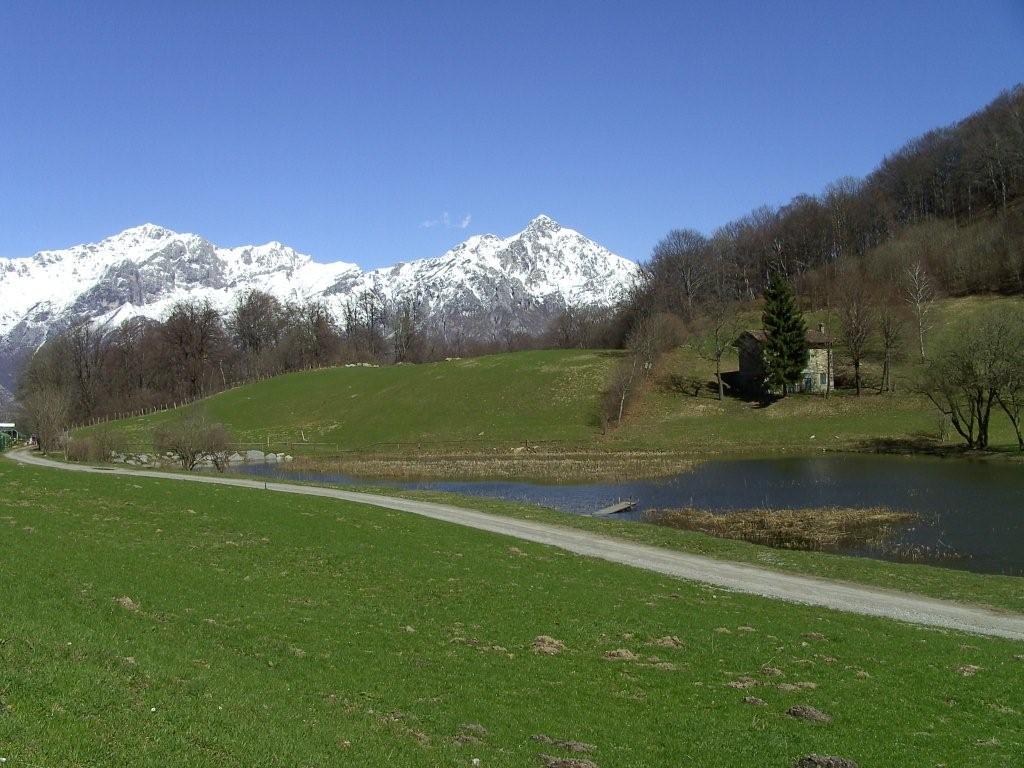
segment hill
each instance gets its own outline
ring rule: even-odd
[[[201,402],[209,416],[229,426],[239,442],[289,444],[295,451],[317,453],[345,450],[378,450],[430,446],[456,449],[550,441],[568,444],[591,441],[595,435],[597,396],[615,353],[584,351],[548,350],[503,354],[417,365],[367,366],[354,365],[287,374],[220,393]],[[145,442],[155,425],[176,416],[175,410],[117,423],[131,439]]]
[[[620,352],[567,350],[528,351],[417,365],[340,367],[287,374],[220,393],[200,403],[210,417],[227,425],[240,445],[330,460],[334,467],[369,476],[528,477],[562,480],[590,477],[658,475],[685,468],[695,461],[724,456],[806,455],[828,450],[901,450],[956,451],[955,435],[941,439],[939,420],[930,402],[913,392],[913,361],[900,363],[896,370],[897,394],[870,391],[878,366],[873,361],[865,366],[866,391],[860,398],[845,390],[828,396],[791,396],[767,406],[740,398],[715,399],[712,366],[685,344],[664,356],[621,426],[604,434],[598,415],[600,393]],[[113,422],[117,434],[141,450],[148,450],[154,428],[180,415],[180,409]],[[954,321],[993,303],[1020,303],[1020,298],[970,297],[940,302],[936,316],[935,334]],[[1001,414],[993,415],[993,448],[1014,456],[1014,436]],[[678,388],[681,376],[704,383],[696,394]],[[759,326],[759,312],[750,309],[741,319],[752,327]],[[736,367],[735,353],[724,361],[725,370]]]

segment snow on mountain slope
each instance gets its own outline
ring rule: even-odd
[[[321,263],[278,242],[221,249],[198,235],[179,233],[151,224],[134,227],[97,243],[38,253],[29,258],[0,259],[0,384],[10,384],[14,367],[50,334],[84,318],[109,327],[135,316],[161,318],[175,302],[185,299],[206,299],[225,312],[240,292],[252,288],[265,290],[284,300],[322,299],[336,312],[363,291],[373,289],[391,300],[417,300],[434,327],[467,338],[490,338],[507,330],[539,332],[553,315],[567,305],[612,304],[635,276],[636,265],[544,215],[536,217],[523,231],[505,239],[490,234],[473,236],[441,256],[364,272],[357,265],[343,262]]]

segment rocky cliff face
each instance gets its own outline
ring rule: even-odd
[[[469,339],[489,339],[511,331],[539,332],[566,305],[604,305],[614,303],[636,275],[636,265],[546,216],[538,216],[523,231],[506,238],[488,234],[471,237],[439,257],[368,271],[346,262],[320,263],[278,242],[222,249],[198,235],[177,233],[151,224],[134,227],[97,243],[38,253],[29,258],[0,259],[0,384],[10,388],[16,368],[50,335],[83,318],[107,328],[137,315],[160,319],[175,302],[185,299],[207,300],[225,312],[240,292],[253,288],[265,290],[284,300],[324,300],[336,314],[363,291],[374,290],[388,300],[415,300],[431,325],[439,331]]]

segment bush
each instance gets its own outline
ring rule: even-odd
[[[120,448],[120,437],[117,432],[104,425],[83,436],[69,438],[66,447],[67,458],[73,461],[86,462],[106,462],[110,460],[110,456]]]
[[[153,442],[157,452],[172,456],[185,470],[192,471],[201,461],[210,460],[219,471],[224,471],[227,465],[227,458],[230,451],[230,434],[224,425],[209,421],[205,415],[200,412],[192,412],[182,420],[161,426],[155,430]]]

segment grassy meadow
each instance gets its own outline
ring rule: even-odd
[[[718,457],[807,454],[855,450],[955,451],[959,440],[951,428],[942,442],[937,411],[924,397],[913,392],[913,349],[896,365],[897,393],[877,394],[878,363],[869,360],[865,367],[866,392],[859,398],[847,389],[829,395],[793,395],[768,405],[731,397],[718,402],[713,385],[713,366],[684,344],[665,355],[619,427],[605,431],[600,427],[599,394],[621,353],[612,351],[548,350],[512,353],[418,365],[343,367],[288,374],[214,395],[201,403],[211,418],[228,426],[241,446],[283,451],[357,475],[391,477],[535,478],[553,480],[651,476],[684,470],[697,461]],[[1021,302],[1017,299],[977,297],[942,301],[938,306],[931,335],[937,338],[956,322],[995,302]],[[114,422],[114,428],[131,447],[147,451],[155,426],[180,414],[172,411]],[[992,421],[992,449],[1008,457],[1018,454],[1010,423],[997,411]],[[680,392],[672,380],[680,376],[696,377],[707,384],[698,394]],[[742,316],[741,323],[754,328],[761,322],[756,312]],[[734,352],[724,360],[723,370],[734,370],[739,366]],[[825,318],[813,313],[806,318],[811,325]]]
[[[2,620],[0,624],[0,753],[7,765],[360,766],[508,766],[789,766],[807,753],[838,755],[869,765],[1014,766],[1024,750],[1024,651],[1019,643],[942,632],[739,595],[410,515],[346,503],[140,478],[76,475],[0,462]]]

